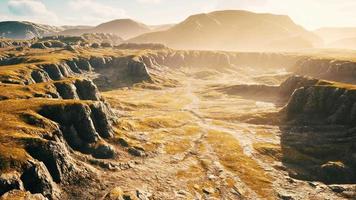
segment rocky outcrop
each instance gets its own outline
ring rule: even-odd
[[[31,160],[29,166],[25,169],[21,176],[21,179],[24,185],[25,190],[29,191],[33,194],[39,193],[48,198],[49,199],[59,199],[60,197],[60,192],[57,186],[53,181],[45,165],[41,162],[31,162]]]
[[[0,59],[0,66],[10,65],[14,65],[19,64],[25,62],[25,58],[17,57],[4,57]]]
[[[279,87],[279,95],[283,97],[287,97],[289,98],[296,89],[303,87],[305,87],[317,85],[327,85],[332,84],[325,81],[309,77],[295,75],[290,77],[282,83],[281,84]]]
[[[86,79],[75,79],[77,80],[62,81],[54,82],[54,84],[60,97],[64,99],[74,99],[87,100],[98,101],[102,100],[100,93],[98,89],[94,83],[90,80]]]
[[[356,62],[344,60],[340,60],[324,58],[317,58],[307,57],[298,60],[289,70],[297,74],[306,75],[329,80],[345,82],[350,83],[355,83],[356,67]]]
[[[22,182],[20,179],[20,175],[16,172],[7,172],[9,173],[5,173],[1,174],[0,179],[0,196],[4,194],[9,191],[14,190],[24,190],[24,187]]]
[[[356,170],[355,147],[356,137],[355,133],[356,119],[356,89],[351,85],[330,82],[303,77],[296,76],[289,79],[281,85],[281,91],[285,94],[290,93],[295,88],[286,106],[282,109],[281,114],[285,115],[285,126],[281,127],[282,133],[281,141],[284,162],[288,163],[290,175],[296,178],[321,181],[329,184],[340,183],[356,183],[356,174],[353,172]]]
[[[101,97],[98,89],[94,83],[90,80],[84,79],[82,80],[76,80],[74,84],[75,85],[78,96],[81,100],[90,100],[97,101],[101,100]]]
[[[54,83],[55,87],[56,87],[57,91],[63,99],[79,99],[77,92],[77,89],[74,84],[65,82],[58,82]]]
[[[349,88],[344,88],[331,85],[327,86],[317,86],[303,87],[296,90],[293,94],[290,100],[285,109],[288,117],[291,118],[299,117],[307,120],[313,117],[326,122],[334,124],[350,125],[352,126],[356,125],[356,90]]]
[[[101,138],[109,138],[113,136],[112,124],[115,118],[114,115],[107,104],[101,102],[97,102],[90,105],[83,104],[79,104],[81,103],[64,106],[48,106],[43,108],[38,112],[42,115],[58,123],[66,141],[72,148],[79,151],[83,153],[97,155],[103,155],[103,153],[97,153],[97,148],[99,152],[103,152],[103,147],[97,146],[96,143],[103,140]],[[112,149],[108,147],[107,152],[111,151]],[[114,155],[112,150],[112,155]]]
[[[45,49],[48,47],[42,42],[37,42],[33,44],[32,43],[31,48],[38,49]]]

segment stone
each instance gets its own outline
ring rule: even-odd
[[[129,147],[128,151],[131,155],[139,157],[141,157],[145,156],[145,153],[143,148],[137,147]]]
[[[0,197],[1,200],[47,200],[49,199],[45,197],[41,194],[32,194],[29,192],[24,191],[20,190],[11,190]]]
[[[16,172],[9,172],[7,173],[2,173],[0,176],[0,196],[4,194],[9,191],[14,190],[24,190],[24,187],[22,182],[20,178],[20,175]]]
[[[64,48],[64,49],[72,52],[76,52],[77,51],[75,47],[72,45],[66,45]]]
[[[96,158],[102,159],[106,159],[113,158],[115,155],[115,151],[112,146],[105,144],[101,144],[96,148],[94,149],[92,155]]]
[[[339,161],[330,161],[320,166],[320,175],[323,181],[327,183],[346,183],[350,182],[350,180],[354,175],[351,169],[348,167],[343,163]]]
[[[92,43],[90,47],[93,48],[99,48],[100,46],[100,44],[96,43]]]
[[[50,199],[57,199],[59,195],[59,191],[56,185],[53,181],[51,176],[46,167],[42,162],[30,162],[30,166],[26,169],[24,171],[21,177],[25,189],[33,194],[39,193],[46,197]]]
[[[203,188],[202,191],[206,194],[211,194],[215,193],[215,192],[214,188],[208,187],[207,188]]]

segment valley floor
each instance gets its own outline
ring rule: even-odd
[[[264,83],[255,77],[238,77],[237,73],[227,73],[215,71],[211,73],[189,70],[176,72],[175,76],[181,84],[175,88],[151,89],[145,89],[141,87],[126,88],[104,92],[103,95],[121,116],[116,131],[132,145],[144,150],[144,156],[138,156],[134,161],[130,161],[130,168],[117,171],[98,171],[108,188],[120,187],[125,193],[133,193],[139,196],[155,199],[325,199],[344,199],[332,191],[331,187],[321,183],[297,180],[289,177],[286,167],[282,162],[281,137],[281,127],[277,125],[274,117],[282,107],[275,99],[260,98],[249,98],[221,92],[218,88],[236,84],[257,83]],[[143,153],[137,150],[137,154]]]

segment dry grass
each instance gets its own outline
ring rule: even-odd
[[[271,162],[273,162],[274,160],[278,161],[281,161],[282,157],[282,151],[280,145],[271,143],[257,143],[253,144],[254,149],[259,153],[264,156]]]
[[[223,132],[215,131],[209,131],[207,136],[207,140],[217,155],[221,163],[225,168],[238,175],[241,180],[261,197],[265,199],[275,199],[275,193],[272,188],[273,178],[268,175],[258,164],[257,162],[243,153],[243,150],[238,141],[231,135]]]
[[[90,101],[61,100],[45,99],[32,99],[31,101],[24,99],[17,100],[8,100],[0,101],[0,121],[5,123],[0,123],[0,172],[19,167],[29,159],[29,157],[24,149],[25,143],[34,140],[42,140],[43,136],[52,134],[56,127],[51,121],[37,114],[37,112],[41,107],[49,105],[60,105],[90,103]],[[40,124],[29,124],[24,116],[30,116],[37,119]]]

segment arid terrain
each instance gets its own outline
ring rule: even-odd
[[[38,50],[36,43],[29,47],[10,47],[1,49],[0,86],[1,105],[0,146],[0,189],[1,199],[240,199],[354,199],[356,193],[355,182],[355,133],[353,127],[356,117],[353,73],[356,67],[350,52],[331,52],[257,53],[173,50],[162,45],[150,44],[125,44],[113,47],[74,46],[52,47],[56,43],[52,40],[41,43],[50,47]]]
[[[41,11],[39,16],[57,19],[46,9],[46,5],[65,10],[64,19],[76,22],[89,21],[90,25],[49,25],[24,21],[0,21],[0,200],[174,200],[178,199],[211,200],[321,200],[356,199],[356,71],[355,28],[322,28],[312,31],[297,24],[287,15],[236,10],[224,10],[190,15],[175,24],[148,25],[131,19],[115,19],[97,24],[93,23],[120,14],[121,9],[104,5],[95,0],[55,2],[31,0],[8,0],[0,3],[0,9],[16,19]],[[172,8],[179,10],[180,6],[162,7],[165,1],[111,1],[111,5],[124,4],[141,13],[154,3],[156,18],[166,12],[165,17],[170,17]],[[82,9],[91,13],[92,17],[81,16]],[[318,22],[316,16],[312,23]],[[6,16],[1,13],[0,19]]]

